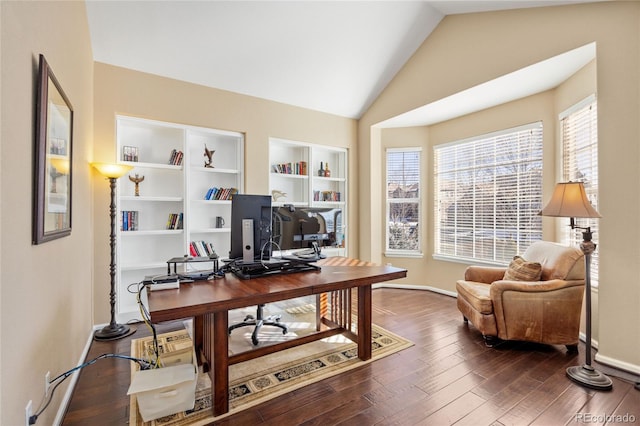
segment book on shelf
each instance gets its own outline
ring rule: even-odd
[[[183,229],[183,213],[170,213],[168,219],[166,227],[166,229],[173,230]]]
[[[305,175],[305,177],[308,173],[307,166],[307,161],[299,161],[301,162],[285,163],[280,163],[272,165],[272,169],[274,173],[282,174]]]
[[[212,254],[216,254],[212,243],[203,241],[191,241],[189,245],[189,249],[191,257],[207,257]]]
[[[213,187],[209,188],[204,198],[206,200],[230,200],[234,194],[238,192],[236,188],[223,188]]]
[[[139,211],[126,211],[122,210],[121,213],[121,231],[138,231],[138,217]]]
[[[174,165],[181,165],[182,163],[183,156],[183,152],[179,150],[173,149],[170,156],[169,163],[167,164]]]

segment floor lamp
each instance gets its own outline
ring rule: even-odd
[[[126,325],[117,323],[115,317],[115,308],[116,296],[115,285],[116,265],[115,261],[116,255],[116,204],[115,200],[116,180],[125,174],[133,168],[132,166],[116,164],[102,163],[90,163],[96,169],[104,176],[109,179],[110,185],[110,270],[110,309],[111,318],[109,324],[94,333],[94,339],[103,341],[118,339],[132,334],[137,330]]]
[[[612,383],[611,379],[591,366],[591,273],[590,269],[591,263],[591,256],[597,246],[592,241],[592,235],[590,227],[583,228],[575,225],[575,218],[600,218],[601,216],[592,206],[588,199],[582,182],[570,182],[558,183],[549,202],[542,210],[540,214],[544,216],[563,217],[569,217],[571,229],[581,229],[583,237],[580,247],[585,257],[585,282],[586,338],[585,364],[581,366],[572,366],[567,368],[566,373],[571,380],[586,387],[598,390],[612,390]]]

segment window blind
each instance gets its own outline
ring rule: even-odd
[[[563,181],[583,182],[587,196],[593,207],[598,211],[598,170],[597,105],[595,96],[591,96],[560,116],[562,144],[562,165]],[[581,229],[572,230],[567,226],[562,226],[561,231],[561,239],[565,244],[578,247],[583,239]],[[599,219],[577,218],[576,225],[582,227],[590,227],[593,234],[593,241],[598,243]],[[591,269],[592,285],[598,286],[598,249],[592,255]]]
[[[420,202],[421,196],[420,185],[421,173],[420,164],[421,150],[417,148],[409,148],[405,149],[388,149],[386,155],[387,216],[386,251],[420,253]]]
[[[542,201],[542,124],[538,122],[520,127],[434,147],[435,189],[435,256],[479,260],[501,264],[508,263],[516,254],[520,253],[534,241],[542,239],[541,218],[538,214]]]

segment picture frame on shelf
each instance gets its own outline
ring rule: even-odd
[[[33,234],[32,243],[39,244],[70,235],[72,222],[71,204],[73,116],[73,109],[71,104],[45,58],[43,54],[39,54],[39,61],[36,118],[35,148]]]
[[[122,151],[122,157],[123,161],[132,162],[138,162],[139,160],[139,151],[138,147],[134,146],[123,146]]]

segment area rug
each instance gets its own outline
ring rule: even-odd
[[[362,361],[357,358],[357,345],[340,335],[289,349],[231,366],[229,370],[229,397],[230,411],[225,415],[214,417],[212,413],[210,388],[211,384],[208,374],[199,372],[194,409],[164,417],[145,423],[139,414],[135,396],[131,395],[129,424],[137,426],[198,426],[205,425],[294,390],[329,377],[345,372],[412,346],[412,342],[373,324],[372,329],[372,360]],[[159,341],[163,350],[171,350],[170,344],[162,342],[182,342],[190,337],[187,329],[159,335]],[[151,343],[151,337],[132,340],[131,353],[133,357],[142,356]],[[132,362],[132,374],[138,369],[138,365]]]

